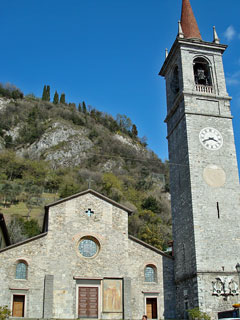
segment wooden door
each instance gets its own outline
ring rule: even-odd
[[[24,317],[24,312],[25,300],[25,296],[23,295],[13,295],[13,307],[12,316],[15,317]]]
[[[78,313],[78,317],[81,318],[98,318],[98,287],[79,287],[79,296]]]
[[[146,311],[148,319],[157,319],[157,298],[146,298]]]

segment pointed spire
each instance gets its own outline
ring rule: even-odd
[[[168,56],[168,49],[166,47],[165,52],[165,58],[169,57]]]
[[[217,44],[221,43],[220,42],[220,39],[218,37],[215,26],[213,26],[213,40],[214,38],[213,42]]]
[[[184,35],[185,38],[189,38],[202,39],[201,36],[196,19],[195,18],[191,5],[189,0],[182,0],[182,5],[181,24]]]
[[[181,21],[178,21],[178,38],[184,38],[184,35],[181,24]]]

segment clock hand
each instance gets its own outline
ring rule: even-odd
[[[207,139],[203,140],[203,142],[210,141],[210,140],[213,141],[217,142],[217,141],[214,137],[210,137]]]
[[[209,140],[213,140],[211,141],[219,142],[213,137],[209,137],[208,141]]]
[[[203,140],[203,143],[208,141],[212,139],[210,138],[206,138],[208,139]]]

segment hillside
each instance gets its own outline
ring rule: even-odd
[[[129,233],[163,250],[171,238],[171,220],[168,187],[168,164],[163,162],[150,150],[146,149],[146,141],[138,137],[137,128],[126,115],[118,115],[115,119],[110,115],[91,107],[87,108],[84,102],[77,107],[73,104],[45,101],[32,95],[24,97],[19,95],[9,96],[3,93],[0,97],[0,211],[5,215],[11,231],[13,224],[13,216],[17,214],[23,217],[22,221],[28,222],[35,218],[41,226],[43,214],[43,208],[45,204],[81,191],[89,187],[134,210],[129,222]],[[12,239],[18,242],[21,237]]]

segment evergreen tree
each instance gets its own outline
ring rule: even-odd
[[[42,96],[42,100],[45,101],[47,101],[47,89],[45,84],[44,86]]]
[[[58,104],[59,102],[59,96],[56,90],[55,92],[53,102],[54,104]]]
[[[85,102],[83,100],[82,105],[82,109],[83,113],[87,113],[87,110]]]
[[[62,93],[60,99],[60,103],[65,104],[66,103],[65,100],[65,93]]]
[[[78,107],[78,111],[81,112],[82,112],[82,110],[81,103],[79,103]]]
[[[135,124],[133,124],[132,129],[132,134],[135,139],[138,135],[138,131],[137,128]]]
[[[50,101],[50,87],[51,86],[47,85],[46,90],[46,101]]]

